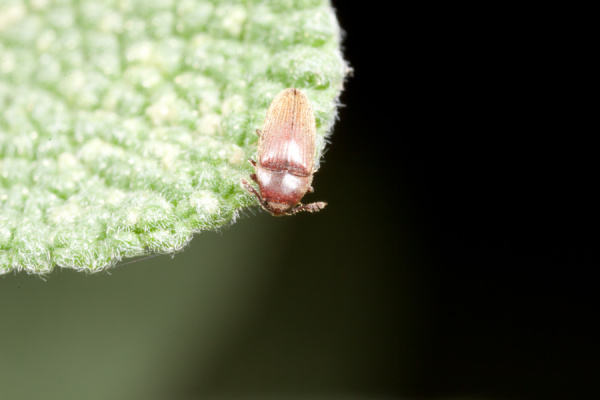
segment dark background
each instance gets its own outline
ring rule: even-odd
[[[354,70],[341,99],[343,103],[332,139],[307,201],[328,201],[324,212],[279,219],[249,212],[234,225],[217,233],[202,233],[180,254],[149,259],[91,276],[59,269],[44,280],[22,274],[0,278],[0,389],[5,398],[168,399],[599,399],[598,378],[597,282],[592,269],[597,267],[592,194],[597,178],[592,146],[578,135],[589,131],[581,123],[566,87],[574,83],[562,67],[561,42],[539,16],[522,9],[502,10],[396,6],[385,10],[375,3],[334,1],[341,24],[346,31],[345,55]]]
[[[598,329],[594,327],[598,309],[596,269],[598,265],[593,182],[597,181],[590,140],[586,138],[585,112],[591,108],[573,89],[579,84],[576,50],[565,43],[566,20],[540,9],[479,7],[400,6],[382,15],[377,7],[359,7],[354,2],[334,1],[341,24],[347,32],[345,53],[355,71],[342,98],[345,104],[323,175],[328,175],[345,161],[353,160],[351,195],[356,207],[347,214],[370,213],[373,226],[365,224],[367,241],[373,231],[387,230],[381,246],[394,255],[406,247],[413,258],[420,285],[414,325],[419,330],[414,347],[389,349],[393,355],[412,354],[411,382],[385,381],[390,391],[422,397],[465,395],[509,399],[600,398],[597,382],[600,371]],[[382,268],[389,275],[384,287],[405,290],[400,270],[389,264]],[[392,303],[403,302],[399,295]]]

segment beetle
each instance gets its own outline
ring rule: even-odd
[[[275,216],[292,215],[301,211],[316,212],[324,208],[328,204],[324,202],[318,202],[307,204],[299,203],[303,196],[314,191],[311,185],[314,171],[316,150],[316,127],[314,115],[309,99],[301,90],[290,88],[279,93],[273,100],[268,109],[262,131],[257,129],[257,133],[259,137],[257,160],[249,159],[256,172],[249,176],[259,187],[258,191],[243,178],[241,181],[246,190],[256,197],[263,209]]]

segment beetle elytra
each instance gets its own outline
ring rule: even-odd
[[[255,169],[255,173],[250,175],[251,179],[258,184],[258,191],[242,178],[242,183],[249,192],[256,196],[262,208],[275,216],[291,215],[301,211],[315,212],[324,208],[327,203],[323,202],[317,202],[303,205],[300,201],[307,192],[313,192],[311,185],[313,177],[316,151],[316,127],[314,115],[310,102],[306,95],[298,89],[291,88],[283,91],[277,95],[269,106],[262,131],[256,130],[259,137],[257,161],[249,160]]]

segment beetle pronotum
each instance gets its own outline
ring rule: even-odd
[[[258,192],[243,178],[241,182],[250,193],[256,196],[261,206],[274,216],[291,215],[301,211],[315,212],[324,208],[327,203],[323,202],[317,202],[303,205],[300,201],[307,192],[313,192],[311,185],[313,177],[316,151],[316,125],[313,111],[307,96],[298,89],[291,88],[283,91],[277,95],[269,106],[262,131],[256,130],[259,137],[258,152],[258,161],[248,160],[255,167],[255,173],[250,175],[251,179],[258,184]]]

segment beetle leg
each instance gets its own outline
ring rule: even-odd
[[[321,210],[328,204],[325,202],[314,202],[316,203],[312,203],[303,205],[299,205],[295,207],[288,212],[290,214],[294,214],[301,211],[316,212]]]
[[[259,138],[262,134],[261,130],[257,129],[256,128],[256,133]]]
[[[242,185],[243,184],[247,191],[256,196],[259,201],[260,204],[262,205],[264,202],[260,194],[243,178],[241,180]]]
[[[314,188],[311,186],[309,186],[307,190],[307,193],[312,193],[314,192]]]
[[[250,174],[250,178],[255,182],[258,183],[258,182],[256,174]]]
[[[254,160],[250,158],[249,160],[248,158],[248,162],[253,166],[256,167],[257,163],[256,165],[256,161],[254,161]]]

